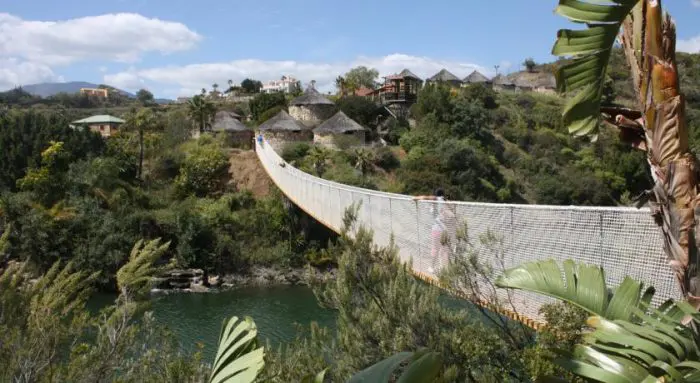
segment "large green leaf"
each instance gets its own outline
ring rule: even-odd
[[[605,74],[610,57],[611,49],[618,34],[621,24],[639,0],[612,0],[606,3],[598,0],[560,0],[555,12],[575,22],[588,24],[588,29],[584,30],[561,29],[558,33],[557,40],[551,53],[558,56],[571,56],[572,61],[558,70],[556,74],[557,86],[560,92],[568,93],[577,92],[575,96],[569,100],[563,114],[564,121],[573,135],[591,135],[594,139],[597,134],[600,107]]]
[[[603,269],[599,266],[576,264],[570,260],[565,261],[563,273],[553,259],[543,261],[529,262],[515,268],[507,270],[496,281],[497,287],[512,288],[535,292],[562,300],[582,308],[595,315],[610,319],[632,320],[633,312],[640,304],[640,296],[642,289],[642,284],[627,277],[611,296],[606,285]],[[644,296],[645,300],[651,299],[653,288],[645,289]]]
[[[264,349],[257,346],[257,328],[252,319],[247,317],[241,321],[236,317],[232,317],[222,326],[217,353],[213,367],[210,383],[248,383],[254,381],[264,365]]]
[[[621,320],[610,321],[600,317],[591,317],[587,323],[596,330],[584,338],[584,344],[576,346],[573,353],[559,351],[555,363],[573,373],[586,378],[602,382],[655,382],[660,381],[683,382],[698,382],[700,378],[700,364],[698,360],[697,337],[690,329],[684,326],[676,319],[672,337],[667,333],[668,329],[664,323],[665,331],[660,331],[656,324],[675,320],[666,317],[644,315],[651,320],[640,325]],[[679,342],[678,339],[687,339],[689,342]]]
[[[404,371],[398,378],[397,383],[409,383],[430,382],[434,381],[439,374],[442,367],[442,359],[440,354],[426,350],[422,350],[414,353],[410,352],[404,352],[398,353],[371,366],[359,372],[349,379],[347,383],[388,383],[401,366],[408,363]]]

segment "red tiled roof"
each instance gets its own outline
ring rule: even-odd
[[[360,88],[355,91],[355,95],[363,97],[368,96],[376,92],[374,89],[366,88],[367,87],[364,87]]]

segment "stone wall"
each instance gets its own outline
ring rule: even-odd
[[[313,133],[309,130],[305,130],[300,132],[264,132],[263,135],[268,143],[270,144],[275,151],[279,153],[284,146],[289,142],[311,142],[313,139]]]
[[[347,134],[314,134],[313,141],[315,143],[331,149],[346,149],[352,147],[364,146],[365,144],[366,135],[364,131],[358,131]]]
[[[327,104],[322,104],[318,105],[294,105],[289,107],[289,115],[309,128],[316,127],[326,120],[334,115],[337,111],[335,105]]]

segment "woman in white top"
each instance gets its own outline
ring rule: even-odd
[[[431,265],[429,269],[430,274],[435,272],[436,261],[440,267],[448,262],[447,258],[449,253],[449,246],[443,239],[443,235],[447,233],[447,228],[446,221],[451,222],[455,215],[441,203],[445,201],[444,189],[438,188],[432,196],[416,196],[413,200],[429,200],[439,202],[433,208],[433,213],[435,220],[431,229]]]

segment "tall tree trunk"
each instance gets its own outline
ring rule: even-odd
[[[144,134],[143,127],[139,127],[139,139],[140,151],[139,156],[138,177],[142,178],[143,165],[144,153]]]
[[[621,128],[622,137],[638,148],[646,151],[651,174],[655,183],[651,191],[647,192],[653,215],[663,234],[664,240],[664,250],[677,279],[681,292],[696,309],[700,306],[700,284],[698,280],[698,212],[698,178],[696,157],[690,152],[685,112],[685,100],[680,91],[675,55],[676,36],[674,23],[669,16],[662,14],[661,0],[642,0],[624,22],[621,40],[632,73],[640,112],[617,110],[608,121]]]

